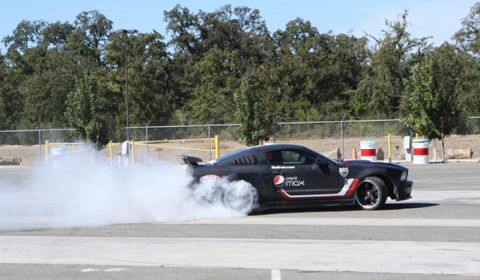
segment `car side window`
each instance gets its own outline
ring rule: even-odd
[[[302,151],[292,150],[281,150],[277,151],[267,152],[267,157],[272,165],[310,165],[314,163],[315,159],[313,155],[306,153]]]

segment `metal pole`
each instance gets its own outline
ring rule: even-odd
[[[128,34],[134,34],[138,32],[137,30],[132,30],[120,29],[116,31],[115,30],[115,34],[125,34],[125,72],[126,76],[125,87],[126,87],[125,91],[126,99],[125,97],[126,109],[126,133],[127,137],[126,141],[130,141],[129,134],[129,120],[128,99]]]
[[[344,114],[341,120],[341,139],[342,145],[341,143],[342,147],[342,158],[345,159],[344,152],[344,143],[343,122],[346,115]]]
[[[274,143],[276,143],[276,128],[278,124],[278,117],[280,116],[276,116],[275,118],[274,125]]]
[[[274,124],[274,143],[276,143],[276,121]]]
[[[126,129],[127,139],[125,140],[129,141],[129,118],[128,99],[128,35],[129,34],[125,33],[125,59],[126,65],[125,69],[126,77],[126,100],[125,98],[126,104],[126,125],[127,125]]]
[[[388,161],[391,162],[391,135],[389,132],[388,137]]]
[[[444,140],[445,136],[444,138],[444,126],[443,117],[440,117],[441,123],[441,129],[442,145],[442,162],[445,163],[445,155]]]
[[[211,137],[211,126],[214,121],[214,117],[209,124],[208,127],[208,139],[210,148],[209,149],[209,155],[211,161],[212,158],[212,146],[211,142],[212,144]]]
[[[146,142],[147,154],[147,158],[149,155],[149,149],[148,138],[149,140],[148,133],[148,127],[151,122],[151,120],[149,120],[148,125],[147,123],[145,130],[146,128]]]

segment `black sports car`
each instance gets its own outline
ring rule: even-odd
[[[201,159],[183,155],[183,160],[187,164],[186,171],[197,182],[212,180],[220,182],[222,177],[232,181],[244,180],[255,188],[240,195],[243,203],[235,204],[236,197],[231,191],[223,190],[222,199],[226,206],[233,208],[251,209],[254,202],[255,189],[258,195],[258,202],[261,207],[283,207],[297,205],[357,205],[360,209],[372,210],[381,208],[389,197],[398,201],[410,198],[413,182],[407,179],[409,169],[392,163],[374,162],[363,160],[347,160],[335,161],[321,154],[302,146],[290,144],[269,144],[240,150],[206,163],[201,163]]]

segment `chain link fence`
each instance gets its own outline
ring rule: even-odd
[[[391,133],[392,160],[400,160],[404,158],[403,141],[403,136],[410,136],[415,137],[411,130],[398,119],[387,119],[383,120],[350,120],[307,122],[278,122],[272,129],[272,134],[268,143],[292,143],[301,144],[331,157],[336,157],[339,150],[344,158],[354,158],[354,149],[358,152],[360,148],[360,141],[373,140],[377,142],[377,147],[388,153],[388,140],[387,135]],[[150,161],[152,155],[171,160],[179,160],[182,154],[197,156],[205,160],[209,160],[213,158],[214,143],[212,139],[215,135],[219,135],[221,155],[246,147],[239,142],[238,124],[211,124],[202,125],[166,126],[141,126],[128,128],[130,139],[136,142],[137,161]],[[73,129],[48,129],[12,130],[0,131],[0,162],[11,163],[13,159],[18,158],[26,165],[41,162],[45,159],[45,141],[52,143],[80,143],[72,135]],[[462,135],[452,135],[445,138],[445,148],[447,155],[458,152],[465,154],[467,149],[471,149],[473,153],[472,158],[478,158],[480,151],[480,117],[470,117],[462,130]],[[115,157],[121,152],[121,146],[117,143],[114,147],[112,152]],[[437,143],[437,152],[439,159],[443,157],[441,144]],[[117,129],[112,135],[126,135],[126,131]],[[108,148],[99,153],[108,159],[109,155]],[[121,142],[113,138],[113,142]],[[434,154],[432,145],[431,154]]]

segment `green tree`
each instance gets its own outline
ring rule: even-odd
[[[366,58],[366,38],[358,39],[350,35],[344,34],[334,35],[330,33],[321,34],[311,23],[298,18],[288,23],[285,29],[275,32],[271,40],[266,39],[263,44],[268,47],[267,56],[258,72],[259,78],[267,86],[267,90],[276,98],[279,109],[279,114],[282,119],[297,120],[328,118],[339,118],[347,109],[351,91],[356,89],[362,73],[362,66]]]
[[[5,129],[8,127],[6,121],[7,123],[7,107],[5,101],[4,101],[6,97],[5,80],[6,72],[7,68],[5,64],[5,60],[3,55],[2,55],[0,51],[0,119],[4,123],[0,123],[0,129]]]
[[[58,127],[65,126],[64,114],[66,94],[73,89],[76,72],[75,69],[76,65],[64,50],[67,39],[73,28],[71,25],[58,23],[51,24],[41,21],[22,21],[14,31],[12,36],[8,36],[3,40],[8,48],[6,57],[9,66],[8,85],[10,98],[8,100],[16,112],[14,115],[16,127],[22,126],[30,128],[41,125]]]
[[[77,81],[75,90],[68,95],[67,100],[67,107],[65,112],[65,116],[67,119],[70,126],[77,130],[73,134],[83,140],[94,143],[98,149],[103,148],[109,141],[108,132],[109,132],[107,124],[104,117],[104,108],[106,101],[103,96],[105,91],[104,86],[91,76],[86,73],[83,79]]]
[[[461,78],[463,75],[463,63],[455,47],[445,43],[430,54],[427,55],[425,60],[418,64],[413,70],[412,77],[405,82],[406,93],[403,97],[401,107],[404,123],[413,128],[416,132],[426,136],[428,139],[441,138],[454,132],[462,123],[462,113],[458,101],[458,97],[461,93]],[[442,125],[444,134],[442,136]]]
[[[127,46],[128,58],[129,115],[130,124],[135,125],[145,125],[150,120],[168,120],[175,109],[175,98],[171,83],[170,70],[170,60],[166,51],[166,46],[161,35],[155,31],[151,33],[141,33],[136,35],[125,37],[125,34],[115,35],[111,36],[111,40],[106,49],[105,61],[108,69],[115,69],[115,71],[109,71],[106,78],[111,102],[115,107],[108,110],[114,113],[115,124],[122,127],[125,122],[125,114],[120,113],[125,111],[125,49]]]
[[[274,117],[271,113],[273,103],[271,99],[262,94],[262,90],[260,85],[252,76],[245,76],[242,80],[239,90],[235,94],[236,116],[241,125],[238,129],[240,135],[239,140],[249,146],[257,145],[269,140],[274,121]]]
[[[218,123],[226,123],[235,121],[234,98],[234,93],[238,88],[240,84],[241,73],[237,72],[239,56],[237,51],[228,52],[217,49],[212,49],[196,64],[196,68],[200,75],[200,79],[195,87],[193,91],[193,98],[186,106],[189,118],[197,121],[201,123],[207,123],[214,119]]]
[[[386,21],[387,29],[383,31],[383,38],[380,39],[370,36],[375,42],[369,64],[367,70],[356,91],[351,106],[354,112],[364,115],[369,116],[396,117],[399,110],[400,101],[404,93],[404,80],[409,78],[413,65],[421,61],[424,54],[430,47],[427,43],[427,38],[416,39],[411,37],[407,30],[408,24],[407,20],[408,12],[401,15],[399,20],[395,22]]]
[[[461,107],[463,112],[468,116],[479,116],[480,114],[480,59],[475,57],[468,56],[466,53],[461,54],[463,59],[464,71],[462,78],[461,76],[462,91],[458,97],[459,98],[458,102]]]
[[[68,39],[67,50],[73,57],[73,58],[81,68],[82,73],[85,71],[93,72],[104,66],[104,62],[103,58],[105,54],[105,48],[109,40],[109,36],[112,32],[112,21],[108,19],[102,14],[95,10],[91,11],[85,11],[79,14],[74,22],[74,30]]]
[[[172,67],[172,83],[175,87],[176,104],[182,104],[184,113],[191,122],[208,122],[213,118],[218,122],[228,122],[234,120],[234,110],[228,108],[233,106],[233,92],[238,88],[241,78],[248,72],[254,72],[257,67],[262,64],[265,57],[263,40],[268,34],[265,23],[261,18],[258,10],[253,10],[246,7],[238,7],[233,9],[229,4],[211,13],[200,11],[196,14],[192,13],[186,8],[178,6],[172,10],[164,13],[167,23],[167,31],[173,34],[169,45],[174,47]]]
[[[480,54],[480,38],[479,34],[480,30],[480,2],[478,2],[473,6],[471,7],[470,12],[462,21],[462,28],[453,35],[453,39],[455,39],[460,46],[464,49],[472,52],[476,54]]]
[[[459,102],[466,115],[475,116],[480,115],[480,94],[478,94],[480,90],[480,38],[479,34],[480,30],[480,3],[477,3],[471,7],[470,12],[463,20],[461,29],[455,33],[453,37],[463,52],[458,51],[464,60],[464,75],[462,78],[463,93],[459,97]]]

